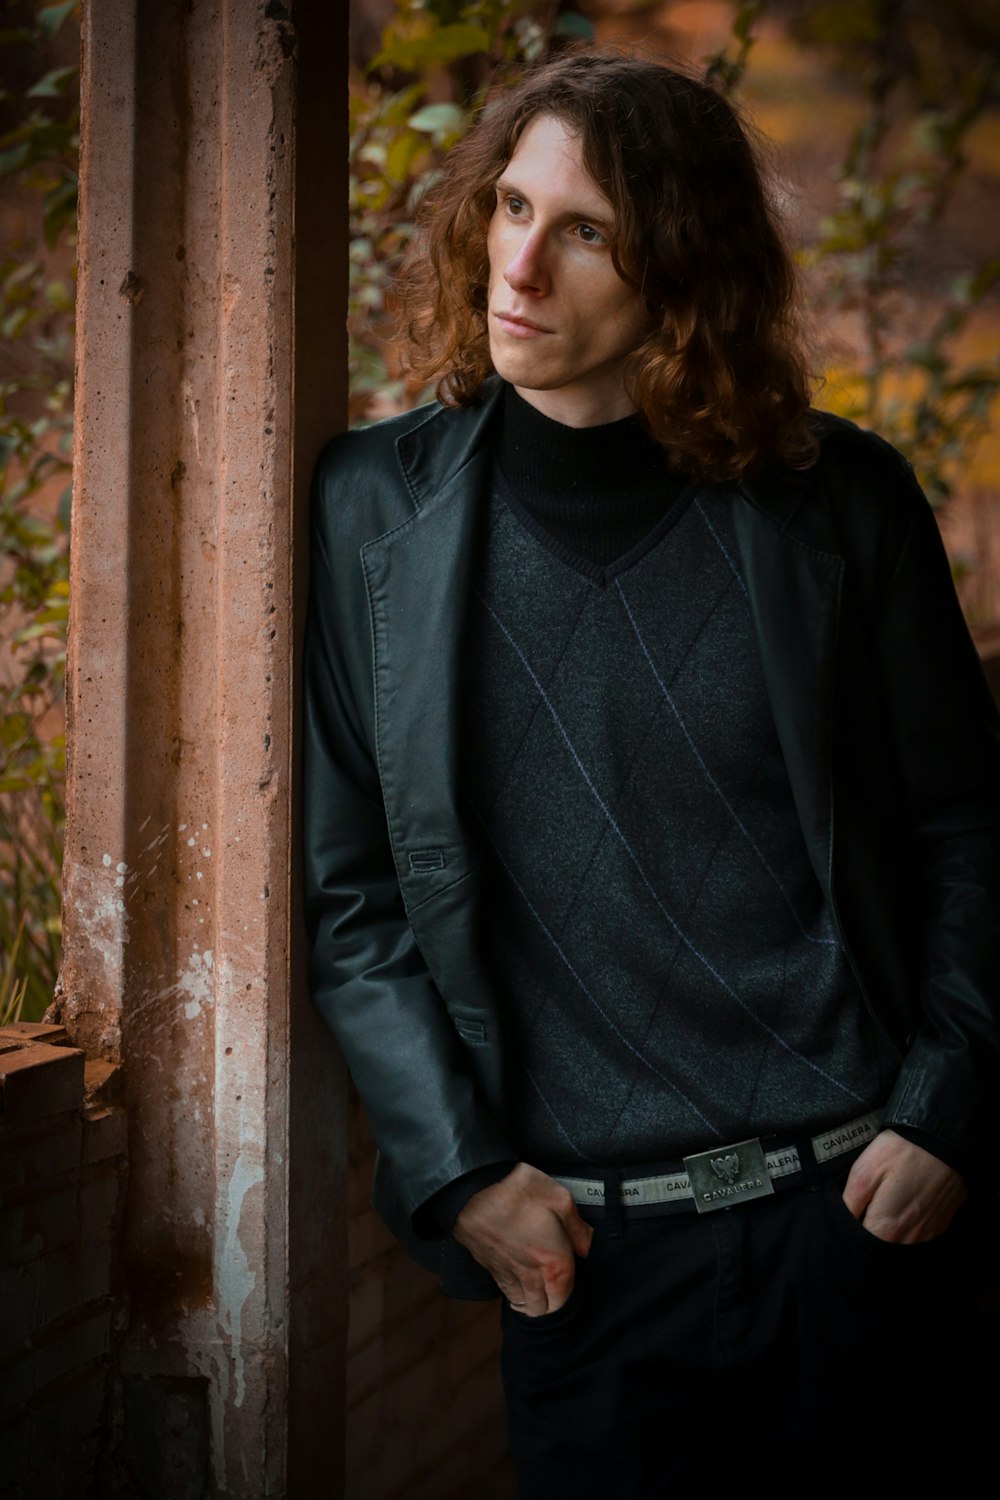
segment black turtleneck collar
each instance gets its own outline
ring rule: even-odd
[[[572,428],[545,416],[506,385],[496,422],[496,462],[513,496],[545,531],[567,550],[604,567],[629,553],[661,521],[686,480],[668,470],[665,451],[649,436],[636,416],[589,428]]]

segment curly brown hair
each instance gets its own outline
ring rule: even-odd
[[[757,151],[733,106],[708,84],[678,68],[641,58],[588,49],[566,53],[491,96],[472,132],[450,152],[440,178],[423,196],[414,238],[396,284],[395,295],[413,374],[437,382],[438,397],[447,405],[472,404],[492,370],[487,325],[488,227],[495,208],[495,186],[527,125],[538,115],[557,116],[578,136],[587,171],[615,209],[610,250],[618,275],[642,293],[652,318],[652,329],[628,359],[626,390],[656,440],[667,449],[674,465],[710,479],[733,478],[775,457],[802,466],[815,456],[808,420],[809,377],[797,331],[796,278]]]

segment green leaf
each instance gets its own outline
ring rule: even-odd
[[[426,146],[423,138],[416,133],[407,131],[402,133],[392,141],[387,151],[385,171],[387,176],[391,181],[400,183],[404,181],[416,156]]]
[[[396,41],[374,57],[368,67],[369,72],[387,65],[395,66],[405,71],[418,71],[424,68],[442,66],[461,58],[490,51],[490,37],[484,27],[463,23],[438,27],[425,37]]]
[[[40,78],[27,92],[26,97],[31,98],[58,98],[65,94],[70,81],[75,78],[77,71],[76,66],[64,66],[51,70]]]
[[[65,228],[75,226],[78,194],[77,182],[75,177],[63,181],[45,195],[43,202],[45,239],[50,248],[54,248]]]
[[[19,170],[25,166],[31,157],[31,146],[29,142],[23,141],[5,150],[0,152],[0,176],[8,175]]]
[[[0,330],[5,338],[9,339],[17,337],[31,319],[32,311],[29,307],[18,307],[0,322]]]
[[[64,3],[45,7],[38,12],[37,21],[42,28],[47,39],[52,39],[70,14],[76,7],[76,0],[64,0]]]
[[[67,283],[60,281],[54,281],[47,284],[44,289],[44,299],[48,307],[54,311],[70,311],[74,305],[74,300],[72,292]]]
[[[559,16],[553,28],[554,35],[571,37],[588,41],[592,41],[594,37],[594,27],[589,19],[576,12],[568,12]]]
[[[425,106],[410,117],[407,122],[410,128],[419,132],[436,135],[458,134],[464,125],[465,113],[457,104],[443,103]]]

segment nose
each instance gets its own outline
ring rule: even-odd
[[[543,236],[533,229],[523,236],[508,259],[504,271],[504,279],[513,290],[543,293],[548,290],[549,274]]]

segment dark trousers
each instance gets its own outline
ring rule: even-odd
[[[842,1180],[828,1180],[721,1212],[631,1220],[618,1238],[597,1224],[590,1256],[578,1265],[575,1292],[562,1310],[535,1320],[504,1307],[503,1370],[510,1438],[522,1500],[657,1499],[685,1479],[731,1481],[754,1474],[775,1494],[824,1493],[826,1485],[903,1484],[947,1483],[960,1494],[977,1494],[979,1457],[994,1438],[998,1364],[975,1296],[985,1245],[997,1242],[983,1210],[966,1204],[945,1236],[922,1245],[894,1245],[879,1241],[853,1219],[841,1201]]]

